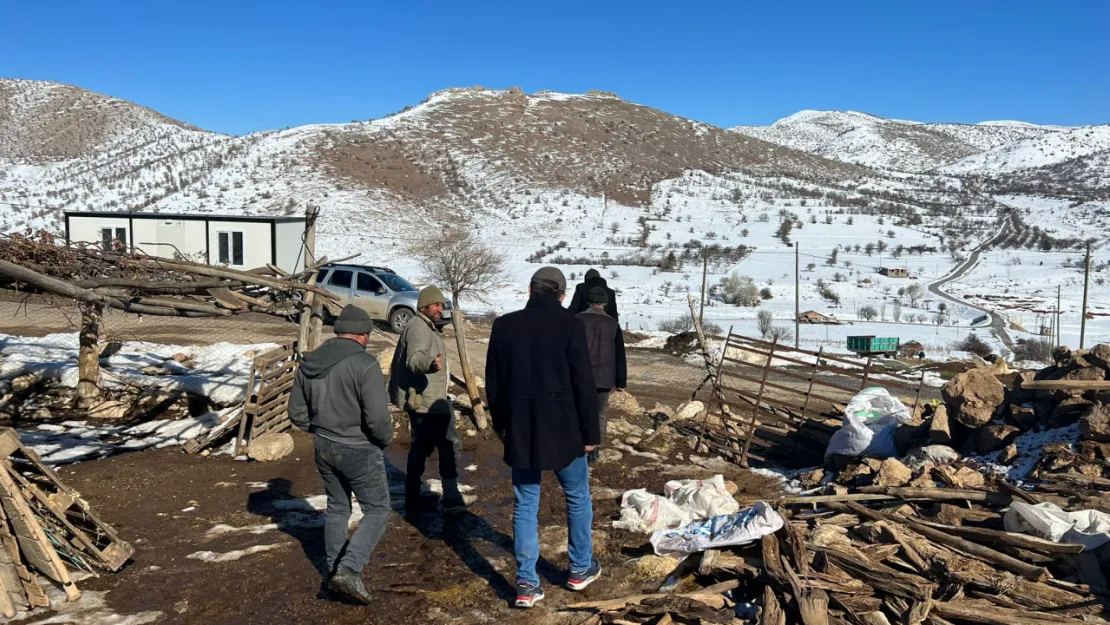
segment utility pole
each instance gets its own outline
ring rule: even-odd
[[[704,246],[702,247],[703,259],[703,274],[699,312],[699,324],[703,324],[704,312],[707,290],[708,258],[708,251]]]
[[[1079,349],[1083,349],[1085,341],[1085,334],[1087,317],[1088,301],[1089,279],[1090,275],[1090,263],[1091,243],[1089,240],[1086,245],[1084,286],[1083,295],[1081,325],[1081,332],[1080,336]]]
[[[1061,286],[1058,284],[1057,293],[1057,297],[1056,310],[1054,324],[1055,347],[1058,347],[1063,343],[1060,335],[1061,329],[1060,317],[1061,299]]]
[[[799,241],[795,240],[793,244],[795,251],[795,333],[795,348],[799,350],[800,342],[800,323],[799,319],[800,313],[800,262]]]

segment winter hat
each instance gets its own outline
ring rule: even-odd
[[[555,267],[548,266],[540,269],[534,273],[531,279],[531,283],[539,285],[551,290],[561,293],[566,291],[566,279],[562,271]]]
[[[334,330],[337,335],[369,335],[373,329],[373,323],[367,312],[362,309],[352,305],[348,305],[341,312],[334,325]]]
[[[434,304],[445,304],[446,300],[441,290],[437,287],[433,285],[425,287],[420,293],[418,300],[417,309],[422,310],[427,307]]]
[[[591,269],[586,272],[585,276],[585,280],[597,279],[601,277],[601,274],[595,269]]]
[[[608,304],[608,294],[604,288],[596,286],[590,288],[587,295],[587,300],[589,304]]]

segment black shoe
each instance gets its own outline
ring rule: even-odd
[[[568,586],[571,590],[578,591],[583,590],[597,580],[601,573],[602,569],[600,564],[597,560],[593,560],[590,566],[584,571],[571,571],[568,580]]]
[[[341,568],[328,582],[328,588],[332,591],[352,600],[368,606],[371,602],[371,597],[362,580],[360,575],[352,571]]]
[[[531,608],[539,601],[545,598],[544,590],[539,586],[532,586],[524,582],[517,582],[517,597],[515,601],[515,606],[521,608]]]

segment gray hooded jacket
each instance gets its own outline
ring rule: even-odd
[[[332,338],[304,356],[296,376],[288,408],[290,420],[299,428],[331,441],[352,446],[373,446],[384,448],[393,440],[393,423],[389,411],[384,379],[379,362],[357,342],[343,338]]]

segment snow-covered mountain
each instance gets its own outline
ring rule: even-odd
[[[736,132],[834,159],[877,168],[913,172],[926,172],[989,151],[1001,149],[1021,141],[1039,138],[1070,130],[1058,127],[1038,126],[1016,122],[987,122],[975,125],[919,122],[886,119],[860,112],[820,111],[806,110],[782,119],[769,126],[741,126],[730,129]]]
[[[843,311],[890,301],[900,282],[876,275],[877,266],[901,265],[923,280],[940,276],[1005,225],[1005,247],[1074,250],[1087,224],[1104,219],[1097,189],[1106,187],[1108,152],[1092,150],[1102,132],[995,121],[981,125],[925,124],[883,119],[859,113],[802,112],[766,128],[722,129],[627,101],[608,93],[567,94],[474,88],[444,90],[396,114],[367,122],[313,125],[235,137],[203,131],[128,102],[59,84],[0,79],[0,232],[43,228],[59,232],[63,210],[142,210],[176,212],[302,214],[308,204],[322,207],[317,251],[334,258],[360,252],[365,262],[388,263],[411,276],[420,274],[406,247],[445,225],[472,228],[506,254],[518,284],[541,263],[557,264],[570,274],[601,266],[628,306],[627,320],[649,329],[685,310],[685,294],[700,287],[699,249],[715,245],[720,259],[710,267],[712,284],[735,272],[775,295],[759,305],[782,313],[792,309],[794,242],[802,246],[802,306]],[[1039,140],[1047,157],[1034,169],[995,173],[1004,152]],[[749,324],[756,308],[713,308],[711,317],[723,324]],[[517,306],[521,291],[514,286],[493,296],[493,308]],[[1077,198],[1085,203],[1079,220],[1062,214]],[[973,319],[979,312],[955,305],[951,319]],[[1038,210],[1051,211],[1056,227],[1043,227]],[[999,220],[1001,210],[1017,216]]]

